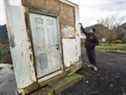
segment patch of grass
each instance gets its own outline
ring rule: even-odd
[[[98,52],[99,51],[108,52],[113,52],[126,53],[126,44],[116,44],[110,43],[112,44],[107,43],[103,43],[98,46],[97,47]]]
[[[4,57],[6,53],[7,49],[5,48],[0,48],[0,63],[2,63],[4,59]]]

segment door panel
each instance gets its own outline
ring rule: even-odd
[[[80,40],[76,38],[77,39],[64,39],[62,40],[63,46],[63,48],[64,52],[63,50],[64,59],[64,63],[66,67],[70,67],[72,65],[79,64],[80,62],[81,51],[80,48]]]
[[[59,34],[57,24],[57,19],[54,17],[42,15],[30,13],[30,22],[31,26],[32,36],[34,51],[36,62],[37,74],[38,78],[45,76],[56,71],[61,69],[61,61],[59,45],[60,45],[59,36],[58,38]]]
[[[24,9],[21,5],[17,5],[17,3],[15,6],[15,2],[12,2],[12,4],[9,3],[9,1],[14,1],[12,0],[4,0],[5,2],[6,9],[7,23],[7,30],[10,32],[7,32],[8,34],[10,46],[11,56],[13,62],[15,77],[17,85],[17,89],[19,90],[23,88],[25,88],[31,85],[35,82],[36,82],[36,78],[34,68],[33,62],[33,58],[32,49],[30,48],[31,46],[31,42],[30,44],[29,39],[27,34],[25,19],[23,18],[25,18],[24,14],[25,10]],[[20,0],[15,0],[18,1]]]

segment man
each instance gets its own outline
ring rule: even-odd
[[[98,69],[96,65],[96,59],[95,48],[97,44],[98,46],[98,42],[99,43],[95,33],[95,30],[96,32],[95,28],[91,28],[87,33],[83,27],[83,26],[80,22],[81,28],[81,32],[85,34],[86,38],[85,43],[86,52],[89,62],[91,65],[88,66],[92,68],[96,71],[98,70]]]

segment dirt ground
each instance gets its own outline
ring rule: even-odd
[[[84,76],[84,79],[78,84],[77,84],[70,88],[65,90],[62,94],[63,95],[126,95],[126,54],[116,53],[105,53],[97,52],[97,64],[99,68],[99,71],[97,72],[95,72],[89,68],[85,67],[83,67],[83,69],[78,72]],[[84,56],[86,56],[84,53],[83,57],[85,62],[83,63],[87,62],[87,58]]]

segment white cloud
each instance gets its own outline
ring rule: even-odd
[[[0,25],[2,25],[6,23],[5,13],[4,9],[5,10],[4,4],[4,0],[0,0]],[[69,0],[75,3],[79,4],[79,1],[81,0]]]
[[[0,24],[5,24],[5,11],[4,13],[5,6],[4,8],[3,3],[4,5],[3,0],[0,0]]]
[[[89,25],[96,24],[98,19],[114,16],[120,21],[125,22],[126,20],[126,0],[69,0],[80,5],[80,17],[82,18],[80,18],[82,22],[83,22],[85,26]],[[5,22],[5,15],[4,11],[3,0],[0,0],[0,24],[4,24]]]
[[[68,0],[78,4],[80,3],[80,0]]]
[[[125,13],[126,7],[125,8],[126,4],[126,0],[81,0],[80,3],[80,12],[81,20],[84,24],[85,26],[89,25],[96,24],[98,19],[114,16],[119,20],[123,18],[124,21],[126,21],[126,19],[124,18],[126,15],[126,11]]]

